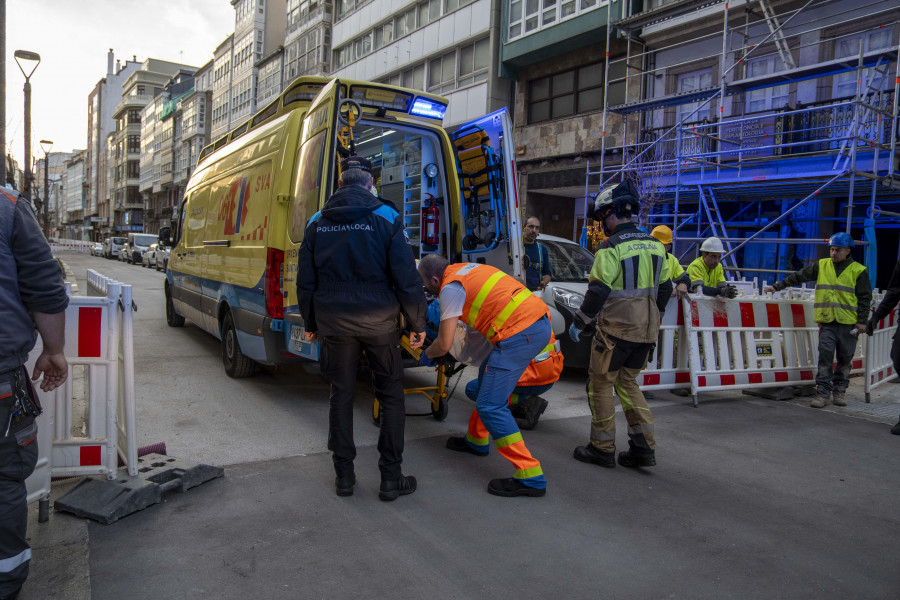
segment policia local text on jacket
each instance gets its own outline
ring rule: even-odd
[[[621,401],[628,424],[629,451],[620,453],[618,462],[624,466],[651,466],[655,464],[655,445],[652,416],[636,380],[637,376],[646,364],[649,352],[657,340],[662,314],[671,295],[673,286],[663,245],[649,234],[640,231],[630,220],[632,210],[635,214],[639,207],[636,190],[623,184],[618,207],[604,217],[600,209],[595,210],[595,218],[600,217],[605,229],[611,229],[610,235],[597,252],[584,301],[576,315],[575,329],[583,329],[596,315],[596,329],[589,373],[588,398],[592,413],[590,444],[575,449],[574,458],[606,467],[615,467],[615,406],[612,392],[614,386]]]
[[[68,372],[63,352],[65,314],[68,301],[58,262],[53,258],[30,206],[15,190],[0,187],[0,323],[0,399],[0,549],[0,598],[15,598],[28,575],[31,550],[26,541],[27,509],[25,480],[33,471],[38,455],[35,417],[22,407],[29,400],[36,402],[36,395],[23,365],[36,342],[38,328],[43,340],[43,350],[35,364],[35,377],[44,372],[43,390],[50,391],[66,380]]]
[[[869,316],[872,297],[872,290],[867,269],[849,256],[836,263],[830,258],[825,258],[785,277],[782,281],[775,283],[771,287],[778,291],[810,281],[816,281],[814,320],[820,324],[818,351],[818,370],[816,378],[818,397],[810,403],[815,408],[822,408],[833,395],[835,405],[844,406],[844,395],[849,384],[849,374],[857,339],[851,332],[856,324],[865,324]]]
[[[401,474],[402,453],[404,445],[405,409],[399,341],[399,317],[402,309],[413,332],[425,332],[426,302],[410,246],[406,237],[402,218],[395,209],[372,194],[362,185],[343,184],[308,222],[298,258],[298,293],[301,313],[308,332],[318,332],[322,343],[321,367],[331,386],[328,448],[332,451],[339,495],[353,494],[355,447],[353,437],[353,398],[360,352],[365,352],[372,371],[376,393],[381,404],[381,427],[378,445],[382,484],[379,498],[392,501],[399,494],[413,493],[416,481]],[[350,172],[372,169],[367,160],[352,157],[346,161],[357,160],[364,168],[345,168],[342,179]]]

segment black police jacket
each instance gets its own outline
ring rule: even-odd
[[[392,205],[375,196],[362,186],[350,185],[338,189],[328,200],[322,210],[309,219],[299,254],[298,275],[298,294],[300,310],[308,331],[326,335],[360,335],[384,333],[397,330],[401,310],[406,316],[408,329],[417,332],[424,331],[426,306],[421,278],[418,274],[401,215]]]

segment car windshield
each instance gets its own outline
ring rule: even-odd
[[[124,237],[113,237],[112,239],[113,243],[118,245],[123,244],[128,240]]]
[[[552,281],[563,282],[582,282],[587,280],[593,264],[594,258],[591,253],[579,245],[572,242],[563,242],[540,239],[538,241],[547,248],[552,274]]]
[[[140,246],[148,246],[153,243],[157,241],[157,236],[150,234],[143,234],[137,235],[137,233],[134,237],[134,244]]]

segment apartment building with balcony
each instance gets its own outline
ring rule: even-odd
[[[284,89],[284,47],[280,46],[256,63],[258,74],[256,105],[258,109],[264,107],[278,96]]]
[[[66,239],[81,240],[97,240],[101,238],[92,238],[92,230],[86,226],[86,221],[84,217],[85,208],[90,202],[89,194],[91,190],[87,170],[87,150],[74,152],[64,163],[64,169],[61,175],[61,184],[62,190],[60,202],[61,208],[61,219],[57,229],[57,237]]]
[[[232,128],[231,112],[232,86],[233,79],[232,62],[234,46],[234,34],[232,33],[215,49],[213,61],[211,127],[210,138],[215,140],[228,133]]]
[[[330,75],[355,79],[379,81],[440,94],[450,99],[444,122],[445,126],[450,128],[507,105],[511,97],[513,85],[499,78],[499,65],[495,59],[500,42],[499,33],[500,14],[499,5],[489,0],[366,1],[358,0],[340,0],[336,7],[335,21],[332,30],[332,54]]]
[[[604,89],[607,19],[607,10],[619,10],[623,2],[612,3],[604,0],[501,0],[500,52],[499,59],[503,76],[514,81],[515,95],[513,106],[515,153],[520,179],[519,196],[525,212],[542,218],[543,232],[572,239],[584,224],[585,165],[599,161],[604,137],[603,126],[604,93],[615,103],[622,102],[624,84],[618,82]],[[608,117],[605,137],[607,146],[621,147],[621,121]],[[614,56],[625,53],[623,41],[613,38],[610,44],[610,53]],[[613,70],[609,75],[611,80],[622,75]]]
[[[188,172],[183,166],[182,155],[185,149],[182,141],[184,126],[184,101],[195,93],[193,71],[184,69],[173,77],[143,110],[141,116],[141,176],[139,188],[144,200],[143,226],[146,232],[157,232],[163,220],[167,225],[171,221],[172,210],[183,196]]]
[[[59,217],[62,202],[61,198],[62,192],[63,180],[66,170],[66,164],[76,153],[84,151],[77,150],[70,152],[50,152],[46,158],[43,157],[37,160],[35,167],[32,198],[40,198],[42,208],[36,212],[39,220],[43,226],[43,202],[48,201],[49,237],[56,237],[58,227],[62,221]],[[47,187],[45,190],[45,175],[44,171],[46,163],[49,163],[49,171],[47,175]]]
[[[330,71],[332,27],[335,3],[331,0],[287,0],[286,9],[286,26],[284,44],[282,84],[285,86],[298,77],[306,75],[325,75]]]
[[[196,167],[200,151],[210,142],[210,136],[214,61],[211,60],[195,72],[193,88],[180,99],[181,124],[180,137],[175,137],[175,142],[180,148],[174,160],[175,179],[185,185]],[[160,226],[166,226],[164,220],[172,218],[162,214],[160,218]],[[180,201],[183,191],[183,186],[176,200],[176,205]]]
[[[194,73],[196,67],[154,59],[147,59],[132,72],[123,85],[121,98],[113,114],[116,125],[115,131],[108,136],[108,185],[112,211],[111,229],[115,232],[142,231],[144,202],[140,191],[141,179],[141,162],[148,160],[141,147],[142,122],[141,115],[144,107],[153,101],[156,95],[163,91],[167,83],[176,75],[182,72]]]
[[[97,238],[109,235],[112,223],[108,186],[108,151],[107,144],[109,134],[115,130],[116,124],[113,114],[122,97],[122,86],[132,71],[139,66],[135,56],[132,60],[126,60],[124,65],[116,58],[111,48],[107,56],[107,69],[106,76],[100,79],[88,95],[87,142],[84,159],[86,184],[87,213],[105,220],[96,233]]]

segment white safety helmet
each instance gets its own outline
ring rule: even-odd
[[[716,237],[712,237],[705,239],[700,248],[702,252],[720,253],[724,253],[725,251],[722,241]]]

